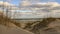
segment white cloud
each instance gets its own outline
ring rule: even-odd
[[[48,8],[46,9],[51,9],[55,7],[59,7],[60,5],[59,3],[55,2],[54,2],[42,3],[41,2],[39,3],[40,2],[33,4],[29,4],[25,6],[26,8],[30,7],[31,8],[46,8],[44,9]]]
[[[38,2],[39,3],[31,4],[31,5],[27,5],[27,6],[25,6],[25,10],[27,8],[34,11],[35,12],[36,11],[36,13],[39,13],[40,12],[42,13],[43,11],[44,15],[42,14],[42,16],[39,17],[42,17],[43,16],[44,17],[44,16],[47,17],[47,16],[50,17],[51,16],[51,17],[56,17],[57,18],[60,17],[59,15],[60,15],[59,11],[60,12],[60,4],[56,2],[47,2],[47,3],[45,2],[45,3]],[[46,12],[48,12],[46,13]],[[31,9],[30,8],[31,8]],[[49,13],[50,12],[50,13]],[[39,15],[38,15],[39,16]]]
[[[17,6],[8,2],[6,2],[0,1],[0,5],[1,9],[4,8],[7,9],[5,8],[13,10],[17,9],[16,10],[20,8],[16,7]],[[5,7],[3,7],[3,6],[4,6]]]
[[[7,2],[0,1],[0,5],[9,6],[16,6],[13,4],[11,4]]]
[[[50,16],[50,14],[52,15],[53,17],[56,16],[56,15],[60,17],[59,15],[56,13],[56,10],[58,12],[60,11],[60,4],[56,2],[44,2],[43,4],[42,2],[32,3],[26,0],[26,1],[23,1],[23,3],[19,6],[24,7],[24,9],[34,10],[35,11],[38,13],[41,11],[41,12],[44,12],[44,14],[43,13],[41,17],[44,17],[44,16],[47,17],[47,15]],[[4,4],[5,6],[14,6],[14,5],[7,2],[4,2],[4,3],[2,1],[0,1],[0,5],[3,5]],[[37,17],[40,17],[39,15],[37,16],[36,15],[31,15],[31,17],[34,16],[33,18],[36,17],[37,18]],[[45,12],[51,12],[51,13],[48,14],[48,13],[45,13]],[[21,5],[22,5],[22,6]],[[15,7],[16,8],[16,7]],[[37,11],[38,11],[38,12]],[[52,12],[53,11],[53,12]],[[30,14],[29,15],[30,15]],[[27,16],[26,16],[27,17]],[[24,17],[23,18],[24,18]]]
[[[31,3],[27,1],[22,1],[22,4],[20,5],[25,6],[29,6]]]
[[[20,5],[25,6],[27,6],[38,3],[39,4],[40,3],[41,4],[45,4],[47,2],[51,2],[56,0],[22,0],[22,3],[21,1]]]

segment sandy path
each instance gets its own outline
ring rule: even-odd
[[[23,30],[19,28],[13,27],[14,28],[9,28],[3,25],[0,25],[0,34],[33,34],[33,33],[26,31]]]

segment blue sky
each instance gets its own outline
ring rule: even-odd
[[[60,0],[56,0],[56,2],[60,3]]]
[[[10,3],[18,5],[21,1],[22,0],[11,0],[11,2]],[[0,1],[4,1],[7,2],[9,0],[5,1],[7,0],[0,0]]]
[[[13,4],[17,4],[22,1],[20,0],[13,0],[12,2]],[[54,1],[60,3],[60,0],[56,0]],[[41,0],[46,2],[48,0],[44,1],[46,0]]]
[[[20,1],[22,0],[11,0],[10,4],[11,3],[17,5],[22,2]],[[56,0],[54,1],[60,3],[60,0]],[[42,0],[42,2],[46,2],[48,0]],[[0,1],[4,1],[2,0],[0,0]],[[5,1],[6,1],[7,0],[5,0]]]
[[[13,0],[11,3],[18,5],[21,1],[19,0]]]

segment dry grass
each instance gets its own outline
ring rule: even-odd
[[[40,34],[41,33],[44,32],[44,34],[45,34],[45,31],[49,31],[50,29],[56,29],[56,30],[59,30],[58,32],[60,31],[59,28],[56,27],[58,25],[58,27],[60,27],[60,25],[58,25],[58,24],[60,24],[60,21],[59,21],[60,19],[59,18],[44,18],[42,21],[37,21],[35,22],[35,21],[33,23],[29,23],[29,22],[25,25],[24,29],[28,30],[36,34]],[[1,25],[4,25],[9,27],[18,26],[18,27],[22,26],[20,25],[21,24],[15,21],[15,20],[13,20],[3,15],[3,14],[0,14],[0,23]],[[54,28],[52,28],[52,25]],[[42,30],[41,32],[40,30]],[[55,24],[55,23],[57,23]],[[56,24],[57,24],[57,25]],[[57,29],[56,28],[57,28]],[[54,30],[55,31],[55,30]],[[48,33],[48,32],[47,33]]]
[[[33,23],[28,23],[28,24],[26,24],[26,27],[24,29],[28,30],[36,34],[40,34],[41,32],[49,31],[50,29],[54,30],[54,29],[56,29],[56,26],[60,27],[60,25],[58,25],[58,24],[60,24],[60,19],[59,18],[44,18],[42,21],[37,21]],[[54,33],[54,31],[52,31]],[[57,23],[55,24],[55,23]],[[51,23],[52,23],[52,24]],[[57,25],[56,24],[57,24]],[[53,28],[52,27],[53,27]],[[59,28],[58,28],[59,29]],[[42,30],[42,31],[41,30]],[[56,30],[57,31],[57,30]],[[48,33],[48,32],[47,32]]]
[[[11,19],[6,16],[5,16],[2,14],[0,14],[0,24],[4,25],[9,27],[12,23],[13,24],[20,27],[20,23],[16,22],[16,21]]]

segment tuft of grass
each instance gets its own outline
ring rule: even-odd
[[[2,14],[0,14],[0,24],[7,26],[9,26],[10,23],[12,23],[19,27],[20,27],[20,23],[19,23],[14,20],[13,20]]]
[[[43,18],[43,20],[42,21],[38,21],[31,23],[27,23],[25,28],[23,29],[26,29],[34,33],[39,34],[41,29],[47,28],[48,30],[48,24],[49,24],[59,18]],[[32,25],[33,25],[33,26],[32,27]],[[31,30],[31,28],[32,28],[32,29]]]

